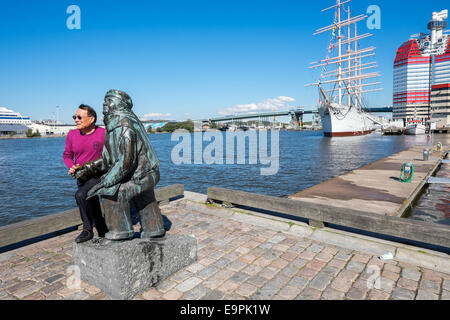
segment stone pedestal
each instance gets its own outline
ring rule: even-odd
[[[194,236],[172,235],[167,235],[161,240],[146,240],[136,239],[124,241],[114,241],[103,239],[98,243],[90,241],[79,244],[74,243],[74,263],[79,266],[82,280],[97,287],[114,299],[130,299],[173,274],[179,270],[191,264],[197,260],[197,242]]]

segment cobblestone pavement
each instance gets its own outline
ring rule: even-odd
[[[194,300],[207,299],[212,300],[227,299],[286,299],[290,300],[317,299],[383,300],[388,299],[450,299],[450,275],[393,260],[385,262],[372,255],[335,246],[262,226],[257,226],[232,219],[224,213],[232,210],[220,209],[204,206],[203,211],[196,206],[190,206],[188,201],[182,200],[162,207],[162,213],[172,222],[171,234],[194,234],[198,242],[198,261],[176,273],[153,288],[139,295],[134,299],[181,299]],[[79,289],[69,289],[67,284],[73,284],[72,255],[72,243],[78,231],[50,239],[9,252],[0,254],[0,299],[78,299],[109,299],[101,290],[82,281]]]

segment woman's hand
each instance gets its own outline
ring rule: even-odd
[[[69,169],[68,173],[69,175],[73,175],[77,169],[78,169],[82,166],[78,164],[77,164],[73,166]]]

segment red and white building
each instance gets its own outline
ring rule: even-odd
[[[437,127],[450,126],[450,33],[443,31],[447,26],[448,11],[444,10],[438,13],[434,12],[432,19],[427,25],[432,34],[422,34],[411,36],[410,40],[402,44],[398,50],[394,61],[393,114],[394,120],[401,119],[406,121],[416,119],[427,120],[431,119],[437,122]]]

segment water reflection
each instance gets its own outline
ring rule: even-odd
[[[450,225],[450,184],[430,184],[412,211],[412,219],[414,219],[443,224]],[[450,165],[448,164],[442,164],[435,177],[450,178],[450,171],[449,173]]]

